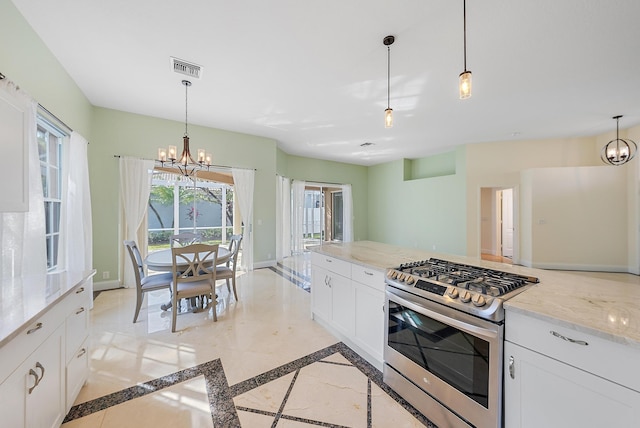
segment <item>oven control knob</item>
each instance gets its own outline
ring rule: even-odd
[[[406,284],[410,285],[414,283],[415,281],[414,277],[410,275],[407,275],[406,280]]]
[[[395,279],[397,276],[397,272],[395,270],[391,269],[390,269],[387,274],[387,277],[390,279]]]
[[[477,307],[481,307],[485,305],[486,304],[486,300],[485,299],[482,295],[478,294],[477,294],[473,296],[472,303]]]
[[[397,280],[401,282],[403,282],[405,279],[405,274],[403,273],[399,273],[397,277]]]
[[[465,303],[469,302],[470,301],[472,297],[470,292],[466,290],[462,292],[462,293],[460,296],[460,300]]]
[[[459,295],[457,288],[453,287],[449,287],[448,291],[447,289],[447,294],[449,297],[453,299],[457,299]]]

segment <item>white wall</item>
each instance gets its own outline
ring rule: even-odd
[[[528,247],[526,253],[531,260],[520,259],[521,263],[533,267],[551,269],[614,271],[627,271],[627,172],[622,168],[607,166],[585,167],[541,168],[523,172],[522,186],[529,200],[521,201],[521,207],[527,208],[526,222],[531,228],[531,239],[521,243],[521,248]]]

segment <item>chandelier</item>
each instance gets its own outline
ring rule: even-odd
[[[619,115],[612,118],[616,120],[616,138],[603,147],[601,154],[601,159],[606,163],[616,166],[623,165],[633,159],[637,151],[637,147],[636,143],[629,139],[619,139],[619,119],[623,116]]]
[[[205,153],[204,149],[197,149],[197,160],[194,159],[190,152],[188,130],[188,89],[191,84],[189,80],[182,80],[182,83],[185,87],[185,130],[183,138],[183,150],[180,158],[177,158],[177,147],[172,145],[168,146],[168,150],[164,148],[159,148],[157,161],[162,167],[175,168],[179,170],[182,175],[189,176],[198,170],[206,167],[207,171],[211,165],[212,157],[211,153]]]

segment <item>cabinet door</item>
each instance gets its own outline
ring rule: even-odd
[[[320,318],[327,322],[331,321],[331,289],[328,282],[329,275],[327,270],[313,266],[312,271],[311,298],[312,314],[313,318],[319,317]]]
[[[505,413],[505,428],[551,428],[626,427],[637,426],[637,422],[640,418],[640,393],[601,378],[510,342],[505,342],[504,405]]]
[[[349,338],[353,337],[355,326],[355,316],[354,312],[355,298],[353,288],[351,284],[351,280],[345,277],[329,272],[328,277],[328,284],[331,289],[331,318],[334,325],[338,330]]]
[[[357,282],[352,282],[355,294],[355,339],[358,344],[373,357],[382,362],[383,358],[384,332],[384,303],[385,297],[383,292]]]
[[[26,389],[24,393],[26,397],[26,425],[30,428],[51,428],[60,426],[64,418],[65,397],[63,354],[63,326],[61,326],[27,359],[24,375],[26,380]],[[30,369],[36,374],[31,374]]]
[[[0,425],[8,427],[25,427],[25,395],[21,392],[25,390],[25,381],[24,368],[20,367],[0,385]]]

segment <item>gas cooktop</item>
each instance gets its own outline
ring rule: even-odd
[[[458,263],[435,258],[403,264],[395,268],[390,269],[387,273],[386,283],[391,286],[402,289],[411,293],[484,318],[498,320],[503,316],[502,309],[503,301],[523,291],[525,286],[539,282],[538,278],[492,269]]]

